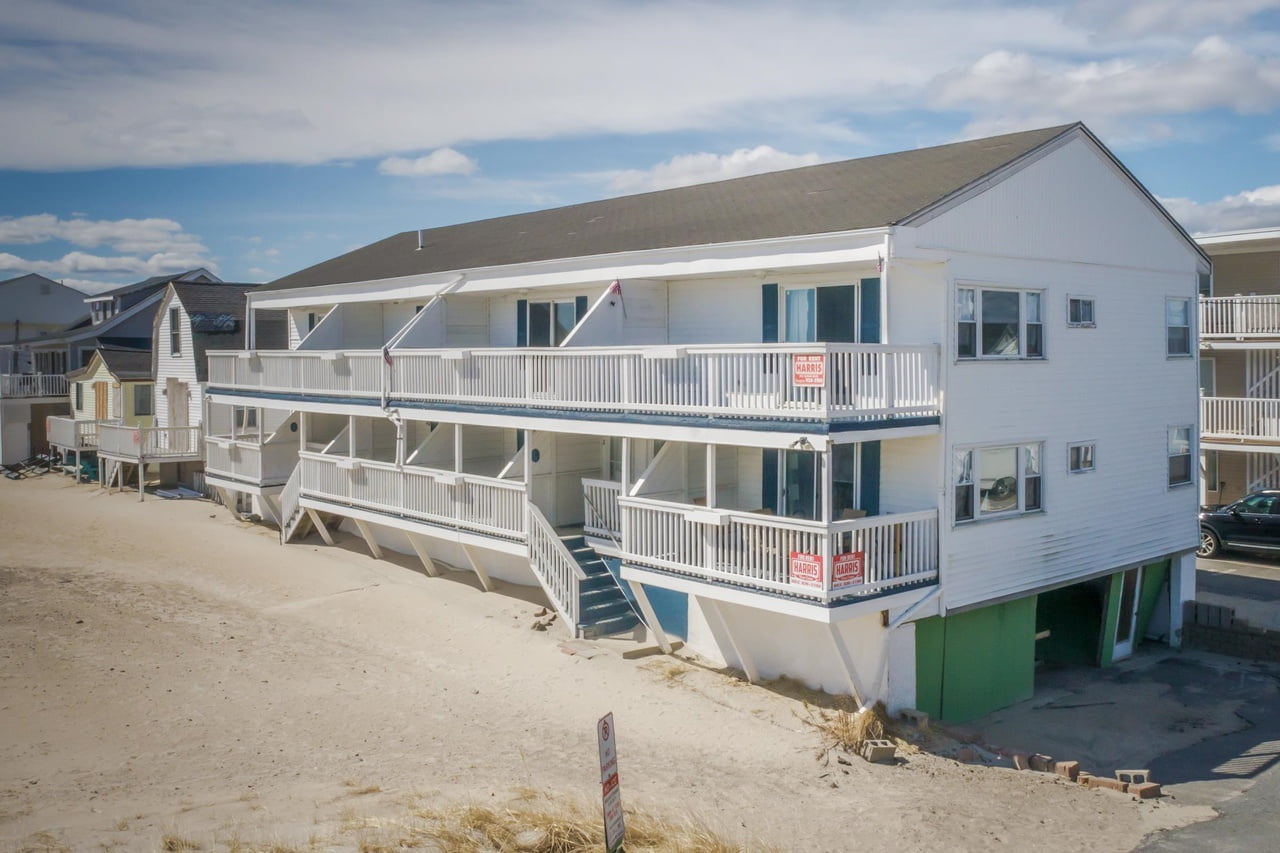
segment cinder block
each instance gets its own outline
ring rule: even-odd
[[[896,748],[893,742],[888,740],[878,740],[874,739],[865,741],[862,748],[862,757],[867,761],[873,763],[894,763],[896,759]]]
[[[1080,774],[1079,762],[1075,761],[1059,761],[1054,764],[1053,771],[1058,775],[1075,782]]]
[[[899,713],[900,719],[913,725],[919,728],[927,726],[929,722],[929,717],[928,713],[915,709],[902,709]]]
[[[1097,776],[1089,776],[1087,783],[1088,787],[1093,788],[1098,788],[1116,791],[1122,793],[1126,793],[1128,788],[1128,783],[1115,779]]]
[[[1054,764],[1053,757],[1038,753],[1030,756],[1029,761],[1030,769],[1039,772],[1053,772]]]
[[[1085,771],[1080,771],[1076,780],[1080,785],[1085,786],[1089,785],[1089,780],[1093,779],[1093,774]]]
[[[1128,793],[1139,799],[1144,799],[1157,798],[1162,796],[1161,786],[1157,783],[1151,782],[1143,782],[1128,785]]]
[[[1117,780],[1130,784],[1140,784],[1149,782],[1150,769],[1119,769],[1115,771],[1115,776]]]

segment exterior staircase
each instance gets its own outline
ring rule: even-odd
[[[300,504],[301,482],[301,465],[297,465],[294,469],[287,481],[281,494],[280,533],[282,545],[287,543],[308,518]]]
[[[561,540],[585,575],[585,579],[579,581],[578,623],[575,632],[577,636],[588,638],[607,636],[633,630],[639,623],[636,613],[605,562],[581,535],[561,536]]]

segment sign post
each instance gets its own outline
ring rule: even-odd
[[[606,847],[607,853],[616,853],[622,849],[625,833],[625,825],[617,770],[616,733],[614,726],[613,714],[610,712],[598,721],[597,728],[601,776]]]

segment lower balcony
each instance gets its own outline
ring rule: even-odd
[[[299,448],[298,443],[267,443],[225,436],[207,436],[205,440],[205,472],[209,476],[261,488],[270,488],[283,485],[288,479],[298,462]]]
[[[98,453],[102,456],[133,463],[197,461],[203,458],[202,430],[199,426],[169,427],[141,427],[116,424],[100,423],[98,431]]]
[[[773,516],[767,513],[705,507],[637,497],[617,498],[620,518],[620,550],[624,563],[830,606],[918,586],[935,585],[938,577],[938,514],[936,509],[827,522]]]
[[[79,420],[73,417],[51,416],[46,421],[47,440],[50,445],[63,451],[88,451],[97,450],[98,444],[99,420]]]
[[[380,514],[515,542],[526,542],[527,490],[523,481],[490,477],[346,456],[328,455],[303,451],[299,453],[299,497],[367,510]]]
[[[64,375],[56,374],[0,374],[0,398],[23,398],[66,397],[69,392],[68,381]]]
[[[1280,447],[1280,399],[1212,397],[1201,397],[1201,444],[1212,449],[1233,449],[1242,446],[1256,446],[1260,449]]]

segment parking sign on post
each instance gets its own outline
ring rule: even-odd
[[[625,834],[625,826],[617,767],[616,736],[612,712],[597,721],[598,745],[600,761],[606,848],[609,853],[621,850]]]

